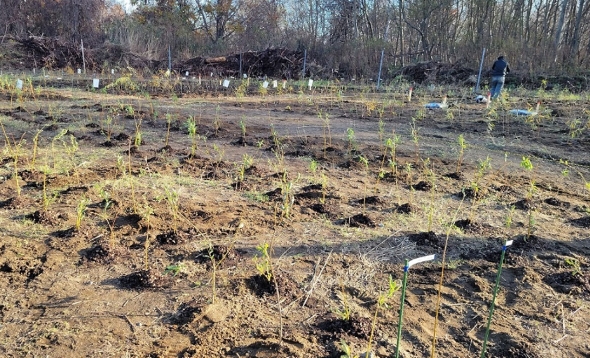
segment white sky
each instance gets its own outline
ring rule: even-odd
[[[126,12],[130,12],[133,8],[131,5],[130,0],[112,0],[112,2],[121,4],[126,11]]]

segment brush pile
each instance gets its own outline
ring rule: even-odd
[[[440,84],[464,84],[472,82],[477,74],[475,70],[464,66],[459,62],[453,64],[432,61],[428,62],[423,62],[404,67],[395,73],[394,76],[402,76],[410,82],[422,84],[429,84],[433,83]]]

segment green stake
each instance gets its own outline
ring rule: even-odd
[[[493,293],[492,301],[490,307],[486,330],[484,338],[483,346],[480,358],[485,358],[486,351],[491,322],[494,310],[495,302],[496,297],[499,286],[503,263],[506,251],[508,246],[512,245],[513,240],[505,241],[505,242],[502,248],[501,256],[498,269],[495,286]]]
[[[403,281],[402,285],[401,300],[399,314],[399,318],[397,335],[396,352],[395,358],[399,358],[401,335],[401,331],[402,325],[405,296],[407,284],[407,280],[409,268],[413,265],[419,263],[432,260],[434,259],[435,255],[426,256],[411,260],[412,261],[405,260]]]

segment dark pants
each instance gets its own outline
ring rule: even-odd
[[[491,98],[495,99],[499,97],[503,88],[505,81],[505,76],[492,76],[490,90],[491,94]]]

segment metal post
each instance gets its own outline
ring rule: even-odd
[[[384,55],[384,49],[382,49],[380,63],[379,67],[379,71],[377,83],[377,90],[379,90],[380,86],[382,70],[382,67]]]
[[[242,54],[240,51],[239,60],[239,76],[241,80],[243,76],[242,69]]]
[[[83,63],[83,69],[85,75],[86,73],[86,66],[85,61],[84,48],[83,41],[81,38],[81,51]]]
[[[168,53],[168,69],[171,73],[171,48],[169,44]]]
[[[511,240],[505,242],[502,248],[501,256],[497,274],[494,290],[487,323],[486,331],[484,337],[483,345],[481,354],[479,358],[485,358],[485,356],[489,334],[491,322],[494,310],[496,297],[499,286],[503,263],[507,247],[511,245],[514,242]]]
[[[399,351],[401,339],[401,330],[403,318],[403,311],[404,307],[405,295],[407,283],[407,279],[409,267],[408,264],[409,262],[406,258],[404,268],[404,273],[402,286],[401,301],[399,313],[398,330],[397,334],[396,353],[394,357],[399,358]]]
[[[405,296],[407,284],[408,271],[411,266],[419,263],[429,261],[434,259],[436,255],[428,255],[430,256],[425,256],[415,259],[408,261],[406,258],[404,268],[404,274],[402,287],[401,300],[400,306],[398,327],[396,348],[396,352],[395,357],[399,358],[401,338],[402,325]]]
[[[479,71],[476,85],[475,90],[476,93],[478,93],[480,89],[480,82],[482,70],[484,60],[486,49],[484,48],[483,47],[482,56],[480,63]]]
[[[307,53],[305,49],[304,52],[304,56],[303,69],[302,78],[305,78],[306,68],[306,55]]]

